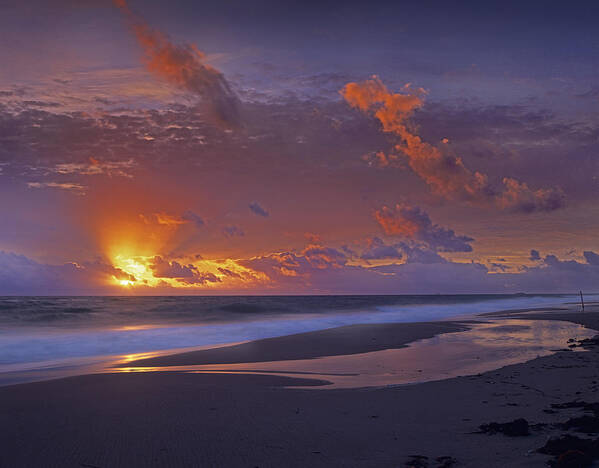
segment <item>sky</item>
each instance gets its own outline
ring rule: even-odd
[[[599,291],[599,6],[596,2],[500,1],[477,2],[241,1],[199,2],[188,0],[0,0],[0,294],[37,295],[119,294],[435,294]]]

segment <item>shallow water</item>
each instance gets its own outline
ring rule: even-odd
[[[217,372],[268,373],[326,380],[330,385],[313,387],[322,389],[375,387],[410,384],[476,374],[531,360],[537,357],[548,355],[567,346],[569,339],[591,338],[596,332],[573,323],[547,320],[532,320],[498,319],[491,322],[475,324],[468,331],[444,334],[411,343],[408,347],[350,355],[322,357],[314,359],[221,365],[211,365],[152,368],[122,368],[119,372],[173,371],[196,372]],[[138,359],[137,355],[128,360]]]

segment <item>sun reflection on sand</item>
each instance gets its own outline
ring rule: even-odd
[[[153,352],[147,352],[145,353],[135,353],[131,354],[123,355],[119,361],[119,363],[126,363],[134,361],[141,359],[151,358],[159,356],[165,353]]]
[[[160,325],[127,325],[129,326],[124,326],[116,328],[115,330],[122,331],[127,331],[144,330],[156,328],[160,328]]]

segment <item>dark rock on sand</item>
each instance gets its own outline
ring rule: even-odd
[[[575,344],[571,344],[567,346],[573,348],[580,347],[584,349],[590,349],[599,346],[599,336],[594,336],[593,338],[589,338],[576,341]]]
[[[422,455],[411,455],[408,461],[405,466],[409,468],[426,468],[430,467],[441,468],[450,468],[454,467],[458,460],[450,456],[440,456],[435,458],[434,461],[429,463],[429,457]]]
[[[585,433],[599,433],[599,402],[590,403],[583,401],[571,401],[563,403],[550,405],[554,409],[581,409],[584,411],[594,413],[591,415],[585,415],[571,418],[560,424],[558,426],[566,430],[572,430]]]
[[[589,434],[592,433],[599,433],[599,417],[592,415],[583,415],[583,416],[571,418],[564,423],[560,424],[560,427],[567,430],[571,429],[575,431]]]
[[[492,434],[501,433],[507,436],[513,437],[530,435],[529,424],[527,420],[523,418],[520,418],[513,421],[505,423],[501,423],[493,422],[479,426],[480,432],[492,435]]]
[[[558,438],[551,439],[541,448],[537,452],[555,456],[548,464],[554,468],[582,468],[591,466],[594,460],[599,459],[599,439],[583,439],[569,434],[565,434]]]
[[[406,464],[406,468],[428,468],[429,465],[427,456],[419,455],[411,455],[410,458]]]
[[[457,461],[455,458],[448,456],[440,456],[435,459],[438,463],[437,467],[442,468],[450,468],[456,465]]]
[[[552,404],[550,408],[557,409],[563,409],[578,408],[595,413],[599,417],[599,402],[588,403],[588,402],[577,400],[563,403],[556,404]]]

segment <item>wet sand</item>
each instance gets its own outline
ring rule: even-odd
[[[467,323],[449,322],[422,322],[414,323],[360,324],[258,340],[236,345],[156,357],[131,361],[121,365],[121,367],[153,367],[242,363],[310,359],[326,356],[351,355],[387,349],[396,349],[404,347],[410,342],[435,336],[440,334],[463,331],[468,329]]]
[[[457,461],[453,466],[490,467],[545,466],[549,457],[536,452],[550,436],[565,432],[555,424],[581,412],[576,409],[553,410],[550,405],[578,400],[598,402],[599,350],[592,348],[587,352],[575,353],[566,351],[479,375],[391,388],[316,391],[300,388],[305,385],[326,384],[303,378],[288,378],[274,375],[186,374],[175,372],[90,375],[0,388],[0,447],[0,466],[114,467],[148,466],[285,467],[388,467],[414,466],[412,455],[427,457],[428,466],[443,466],[451,457]],[[479,425],[494,421],[505,422],[520,418],[547,426],[535,426],[527,437],[512,437],[477,433]],[[401,339],[381,338],[397,334],[404,324],[388,335],[389,325],[373,328],[369,334],[357,333],[360,352],[364,352],[364,346],[404,346]],[[544,319],[569,319],[590,327],[599,327],[599,312],[573,313],[552,311],[546,314],[533,313]],[[304,350],[301,356],[322,353],[316,345],[314,350]],[[373,337],[382,343],[367,344]]]

